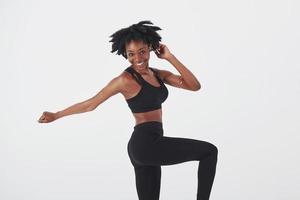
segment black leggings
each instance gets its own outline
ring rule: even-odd
[[[208,200],[209,198],[215,175],[218,150],[213,144],[203,141],[185,138],[167,137],[163,135],[163,128],[161,122],[152,121],[139,124],[135,126],[131,137],[128,143],[128,152],[131,162],[134,166],[137,192],[139,200],[159,200],[161,177],[161,165],[170,165],[190,161],[199,161],[198,172],[198,179],[197,200]]]

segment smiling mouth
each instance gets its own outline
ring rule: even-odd
[[[139,62],[141,63],[136,63],[137,66],[140,66],[145,63],[143,62]]]

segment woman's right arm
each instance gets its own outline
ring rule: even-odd
[[[88,112],[93,110],[99,105],[109,98],[110,97],[120,92],[121,90],[122,85],[123,85],[121,76],[118,76],[110,81],[103,89],[94,96],[91,98],[82,102],[78,103],[75,104],[61,111],[59,111],[55,113],[45,111],[39,119],[38,122],[41,123],[48,123],[60,118],[66,116],[74,114]]]

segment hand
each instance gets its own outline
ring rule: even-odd
[[[158,58],[165,59],[167,59],[172,56],[172,55],[167,46],[163,44],[160,43],[158,48],[154,50],[154,51]]]
[[[45,111],[45,113],[44,111],[42,115],[39,119],[38,122],[41,123],[48,123],[53,121],[57,119],[57,117],[55,113]]]

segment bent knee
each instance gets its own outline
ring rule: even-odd
[[[209,146],[211,155],[217,156],[218,154],[218,149],[214,144],[210,143],[209,142]]]

